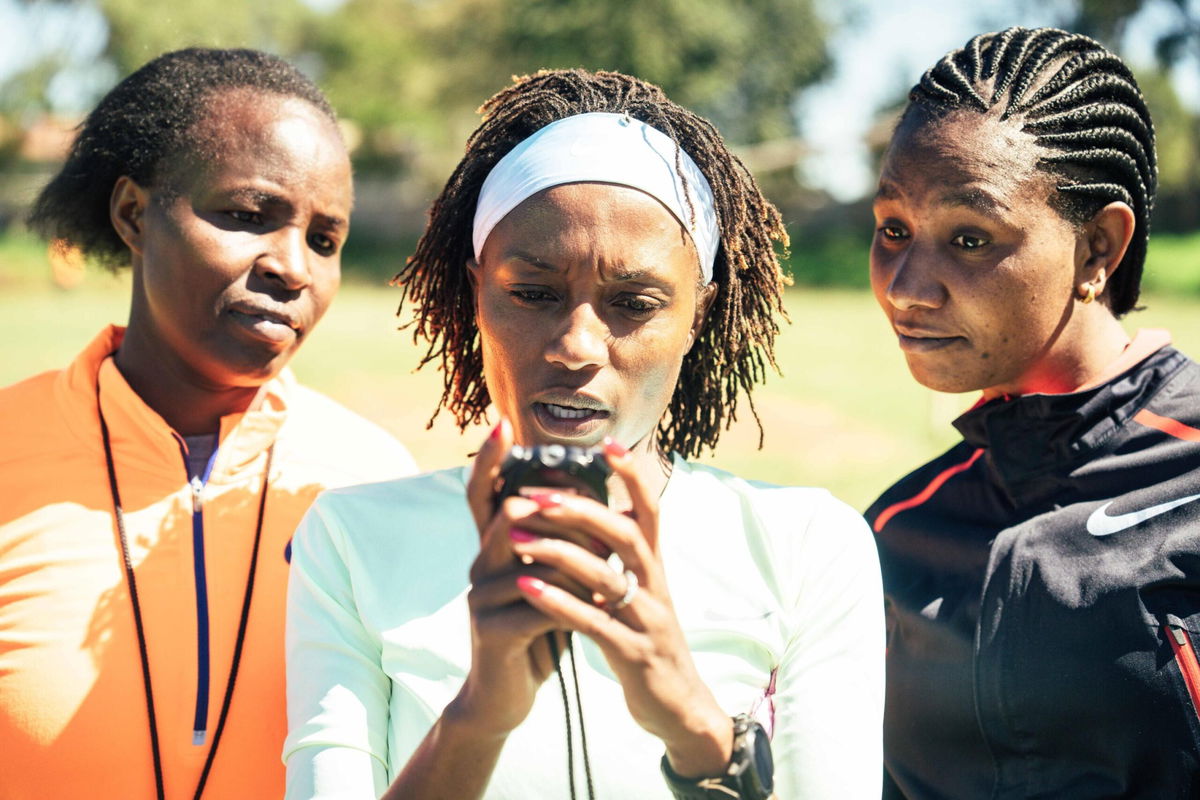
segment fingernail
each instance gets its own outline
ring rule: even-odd
[[[543,593],[546,586],[544,582],[531,576],[519,576],[516,580],[518,588],[524,593],[533,597],[539,597]]]
[[[539,509],[543,509],[560,506],[563,502],[563,497],[561,493],[555,492],[537,492],[529,495],[529,498],[535,501],[539,507]]]
[[[628,450],[617,441],[610,437],[605,437],[603,444],[605,454],[614,457],[622,457],[628,454]]]
[[[494,441],[499,439],[501,434],[502,420],[493,427],[488,436],[488,441]]]
[[[522,528],[510,528],[509,536],[512,541],[522,543],[536,541],[543,538]]]

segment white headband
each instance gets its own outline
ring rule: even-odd
[[[483,182],[476,209],[473,230],[474,253],[477,260],[492,229],[520,203],[541,190],[568,183],[598,182],[622,185],[638,189],[661,201],[688,230],[698,253],[701,270],[706,283],[712,280],[713,266],[720,238],[714,198],[709,183],[690,156],[664,133],[641,121],[623,114],[594,112],[564,118],[541,128],[500,159]],[[676,152],[679,156],[680,171],[676,172]]]

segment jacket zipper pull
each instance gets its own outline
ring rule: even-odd
[[[190,482],[190,486],[192,494],[193,504],[193,512],[198,514],[202,509],[202,494],[204,486],[198,476],[193,476]]]
[[[1191,700],[1194,713],[1200,715],[1200,663],[1187,630],[1173,618],[1169,618],[1163,628],[1170,633],[1170,642],[1176,662],[1184,682],[1188,694]]]

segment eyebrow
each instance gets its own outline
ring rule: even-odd
[[[557,272],[561,271],[557,266],[522,251],[511,251],[503,255],[501,261],[510,261],[514,260],[523,262],[537,269],[550,272]]]
[[[890,182],[881,182],[874,196],[874,200],[895,200],[900,198],[901,194],[899,190]]]
[[[938,200],[938,204],[944,206],[966,207],[977,212],[986,214],[1010,210],[1008,206],[996,196],[982,189],[977,188],[954,190],[942,195]]]
[[[292,205],[286,198],[271,192],[253,188],[238,188],[230,191],[230,196],[234,199],[261,207],[277,207],[291,209]],[[348,220],[339,216],[318,213],[313,215],[324,225],[331,228],[342,229],[348,226]]]
[[[622,267],[607,279],[614,282],[643,282],[656,284],[661,283],[661,279],[653,269],[642,267],[634,266],[630,267]],[[539,270],[557,273],[562,271],[560,267],[522,251],[514,251],[504,254],[502,261],[520,261]]]
[[[243,201],[261,205],[265,205],[286,206],[291,204],[285,198],[273,193],[259,189],[249,188],[236,188],[229,193],[232,198]]]

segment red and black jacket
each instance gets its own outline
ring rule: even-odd
[[[1200,798],[1200,669],[1194,648],[1200,648],[1200,366],[1168,345],[1102,386],[1070,394],[1026,396],[979,405],[955,421],[964,441],[892,486],[865,514],[877,534],[887,600],[888,636],[885,759],[889,777],[886,795],[921,800],[928,798]]]

